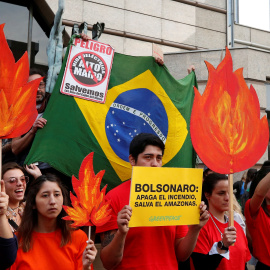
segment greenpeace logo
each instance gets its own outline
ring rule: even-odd
[[[179,219],[183,216],[179,215],[181,216],[153,216],[149,217],[149,221],[152,222],[157,221],[155,222],[168,221],[174,221],[181,220]]]

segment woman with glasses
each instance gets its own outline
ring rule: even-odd
[[[13,232],[17,230],[21,222],[21,217],[23,213],[24,207],[24,203],[23,203],[26,187],[29,180],[29,177],[25,175],[25,169],[20,166],[14,162],[10,162],[3,165],[2,170],[2,178],[5,185],[6,193],[9,197],[9,201],[8,208],[6,212],[6,215]]]

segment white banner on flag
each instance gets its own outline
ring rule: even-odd
[[[105,103],[111,69],[114,55],[114,49],[109,45],[92,40],[84,41],[77,37],[70,49],[62,82],[60,90],[62,94],[68,95],[100,103]]]

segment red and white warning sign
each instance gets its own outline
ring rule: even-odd
[[[105,103],[106,96],[114,53],[114,49],[109,45],[92,40],[84,41],[77,37],[74,41],[74,45],[71,46],[68,57],[62,83],[61,85],[60,92],[64,94],[101,103]]]

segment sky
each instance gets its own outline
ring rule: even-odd
[[[239,0],[239,24],[245,25],[269,31],[269,4],[270,0]]]

